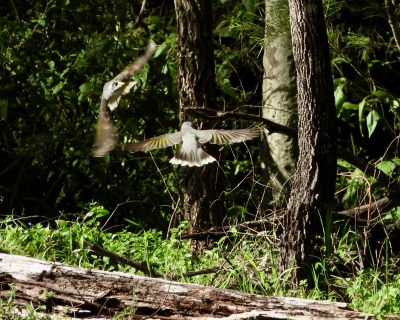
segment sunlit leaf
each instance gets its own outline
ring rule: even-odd
[[[396,166],[394,162],[390,160],[386,160],[379,162],[376,166],[377,168],[381,170],[386,174],[390,176],[391,175],[393,171]]]
[[[93,84],[91,83],[83,83],[79,88],[79,89],[81,93],[78,98],[78,101],[81,102],[85,100],[89,97],[92,92],[94,88]]]
[[[374,110],[373,110],[367,115],[366,120],[367,127],[368,129],[369,137],[371,137],[371,136],[375,130],[375,129],[380,118],[379,114]]]
[[[334,95],[335,99],[335,103],[336,109],[337,114],[339,114],[346,97],[343,91],[343,87],[342,85],[338,85],[336,89]]]
[[[65,83],[61,82],[59,83],[55,86],[53,90],[53,94],[56,94],[63,88],[64,84]]]
[[[366,102],[367,97],[365,97],[359,104],[359,125],[361,136],[363,136],[362,124],[363,122],[363,115],[364,109]]]

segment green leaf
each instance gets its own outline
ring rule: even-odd
[[[347,81],[347,79],[342,77],[343,78],[335,78],[334,80],[334,84],[337,85],[345,85]]]
[[[394,158],[392,158],[391,161],[392,161],[398,166],[400,166],[400,158],[396,157]]]
[[[232,87],[231,83],[230,83],[229,79],[223,79],[221,82],[221,87],[222,91],[226,93],[231,96],[231,97],[236,98],[236,94]]]
[[[386,175],[391,176],[391,175],[393,171],[396,166],[391,160],[385,160],[380,162],[375,166],[379,169],[385,173]]]
[[[380,102],[387,103],[393,98],[391,96],[387,91],[379,90],[375,92],[374,91],[374,96],[376,96]]]
[[[89,83],[83,83],[79,88],[79,89],[81,93],[78,98],[78,101],[81,102],[88,98],[94,89],[94,88],[93,84]]]
[[[363,118],[363,114],[367,97],[365,97],[359,104],[359,121],[360,133],[362,137],[364,136],[363,133],[362,126]]]
[[[345,95],[343,91],[343,87],[344,86],[340,85],[336,88],[334,95],[335,99],[335,103],[337,114],[337,115],[339,114],[342,107],[345,101]]]
[[[373,133],[380,118],[379,113],[374,110],[373,110],[367,115],[366,119],[369,136],[370,138],[372,134]]]
[[[235,169],[235,171],[234,175],[237,175],[240,171],[240,164],[238,164]]]
[[[56,220],[56,224],[62,229],[63,229],[69,225],[69,222],[64,220]]]
[[[56,94],[63,88],[64,84],[65,83],[61,82],[59,83],[55,86],[53,90],[53,94]]]
[[[134,226],[136,226],[142,229],[143,231],[144,229],[140,224],[133,221],[125,218],[124,220],[128,222]]]
[[[358,110],[359,108],[359,104],[355,104],[348,102],[344,102],[342,106],[343,109],[354,110]]]

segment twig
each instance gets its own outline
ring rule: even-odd
[[[352,165],[353,165],[362,171],[375,178],[379,184],[387,188],[390,184],[390,178],[382,171],[375,166],[369,163],[363,159],[356,156],[352,154],[343,148],[342,147],[338,147],[338,155],[344,160]]]
[[[141,19],[145,10],[145,8],[147,0],[143,0],[141,8],[139,13],[136,17],[136,19],[134,25],[135,26],[137,26]]]
[[[140,271],[141,271],[146,275],[150,277],[162,278],[162,276],[153,270],[151,269],[149,270],[146,263],[145,262],[139,263],[133,261],[114,253],[99,247],[94,244],[87,241],[84,241],[85,245],[95,252],[103,256],[105,256],[109,257],[115,261],[118,262],[128,265],[135,268]]]
[[[400,205],[400,190],[397,190],[390,193],[385,197],[369,204],[368,204],[351,209],[334,213],[333,214],[337,216],[352,218],[357,218],[358,221],[367,221],[367,219],[361,219],[360,216],[370,213],[371,215],[376,212],[382,211],[383,209],[388,210],[397,206]]]
[[[397,24],[395,12],[395,7],[389,0],[385,0],[385,6],[387,13],[388,17],[388,21],[392,30],[395,41],[398,49],[400,50],[400,33]]]

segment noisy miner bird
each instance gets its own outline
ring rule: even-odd
[[[170,163],[178,165],[191,167],[196,166],[200,167],[201,166],[216,161],[216,159],[210,155],[201,148],[201,144],[208,142],[212,144],[228,144],[238,142],[242,142],[259,136],[261,131],[257,128],[252,128],[233,130],[197,130],[193,128],[191,122],[183,122],[180,132],[171,133],[144,140],[136,143],[128,143],[123,146],[123,149],[129,151],[145,151],[172,146],[176,144],[182,143],[181,149],[170,161]]]
[[[122,95],[126,95],[136,83],[135,81],[125,82],[127,80],[135,73],[142,69],[143,67],[155,52],[156,46],[155,42],[151,41],[150,42],[144,54],[140,57],[132,64],[126,68],[109,82],[105,83],[103,89],[96,133],[93,156],[98,157],[102,157],[108,154],[110,150],[112,150],[116,142],[115,127],[110,120],[110,113],[107,108],[107,104],[112,112],[117,107]]]

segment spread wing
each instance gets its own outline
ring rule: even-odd
[[[156,48],[155,42],[151,40],[144,54],[140,57],[132,64],[116,76],[113,80],[108,82],[104,87],[100,106],[99,117],[96,131],[95,144],[94,142],[95,149],[93,155],[96,157],[102,157],[108,154],[113,148],[116,142],[115,129],[114,125],[110,122],[110,113],[107,109],[107,106],[110,101],[104,100],[105,90],[110,90],[111,83],[115,81],[122,81],[128,79],[136,72],[142,69],[143,67],[152,56]],[[135,82],[129,82],[123,90],[122,94],[127,94]],[[120,97],[118,97],[116,103],[117,105]],[[116,104],[111,107],[115,108]]]
[[[159,136],[148,139],[135,143],[128,143],[123,146],[123,149],[129,151],[146,151],[155,149],[164,148],[178,144],[182,142],[182,137],[181,132],[175,132],[177,133],[172,133]]]
[[[128,79],[135,73],[141,70],[143,67],[152,56],[154,54],[156,47],[156,45],[154,41],[150,40],[150,41],[147,48],[146,49],[145,53],[140,57],[132,64],[126,68],[113,79],[112,81],[123,81]]]
[[[107,104],[106,100],[102,99],[101,104],[99,116],[96,131],[95,142],[94,144],[95,148],[93,152],[93,156],[98,157],[102,157],[108,154],[110,150],[112,150],[116,142],[115,130],[114,126],[110,120],[110,112],[106,109]]]
[[[203,144],[207,142],[214,144],[228,144],[232,143],[241,142],[260,136],[260,130],[257,128],[246,128],[248,129],[228,130],[200,130],[195,133],[199,137],[199,142]]]

